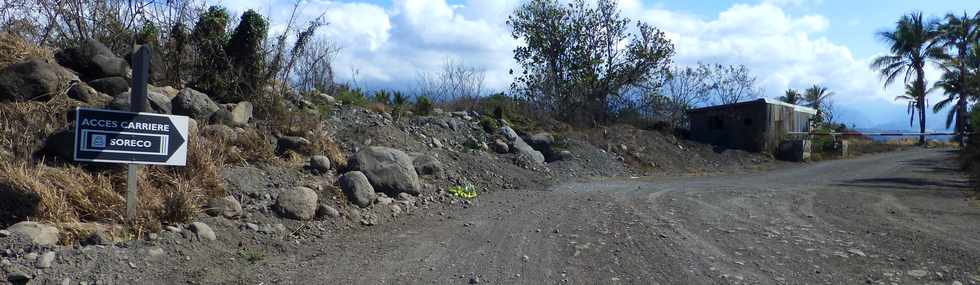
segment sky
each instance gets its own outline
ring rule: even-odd
[[[665,32],[675,46],[674,65],[686,66],[699,63],[744,64],[757,76],[765,97],[778,97],[788,88],[803,89],[814,84],[826,86],[833,91],[839,118],[846,124],[864,128],[908,128],[907,103],[895,101],[894,97],[904,92],[901,83],[893,88],[884,88],[877,72],[868,68],[872,58],[888,53],[887,46],[874,37],[876,32],[892,27],[898,18],[911,11],[921,11],[928,16],[940,16],[949,12],[960,13],[979,10],[976,0],[892,0],[773,0],[705,1],[677,0],[671,1],[619,0],[622,16],[651,24]],[[420,73],[436,72],[446,60],[453,59],[486,71],[486,86],[497,91],[506,91],[511,83],[510,69],[519,70],[512,58],[512,50],[521,42],[512,38],[505,22],[520,0],[379,0],[345,1],[305,0],[300,4],[299,15],[301,23],[322,15],[330,24],[320,29],[317,35],[338,44],[343,48],[334,63],[336,81],[356,84],[368,89],[384,88],[411,89]],[[238,13],[252,8],[270,17],[274,33],[283,30],[294,0],[226,0],[219,3]],[[929,113],[929,129],[942,129],[946,115]],[[939,77],[939,71],[933,66],[926,74],[932,81]],[[930,102],[941,100],[941,91],[930,95]]]

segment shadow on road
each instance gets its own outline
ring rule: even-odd
[[[918,190],[951,190],[962,191],[970,189],[968,181],[963,180],[945,181],[940,181],[931,179],[900,177],[891,177],[887,178],[877,178],[859,179],[851,180],[837,184],[841,186],[867,188],[884,189],[892,188],[893,189]]]

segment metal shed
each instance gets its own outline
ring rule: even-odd
[[[689,125],[692,139],[724,147],[733,148],[756,152],[775,152],[788,132],[808,132],[810,128],[810,120],[818,113],[815,109],[791,104],[771,99],[764,98],[751,101],[693,109],[688,112]]]

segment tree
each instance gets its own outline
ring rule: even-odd
[[[806,89],[804,93],[803,99],[808,107],[819,110],[822,110],[823,104],[829,97],[834,95],[834,92],[830,92],[828,88],[823,86],[818,85],[814,85]]]
[[[233,86],[228,78],[232,75],[231,65],[225,50],[227,39],[226,30],[230,17],[226,8],[219,6],[210,6],[208,10],[200,15],[191,33],[191,40],[197,56],[193,69],[195,73],[191,84],[193,88],[204,92],[214,97],[224,98]]]
[[[896,101],[900,100],[904,101],[908,101],[907,113],[910,115],[910,127],[914,126],[914,120],[917,113],[922,116],[926,113],[918,111],[922,108],[920,108],[919,105],[921,101],[918,99],[920,94],[924,93],[928,93],[928,90],[926,91],[915,90],[916,86],[911,84],[906,84],[905,89],[905,93],[901,95],[894,97]]]
[[[231,64],[234,69],[236,85],[234,90],[219,98],[227,102],[236,102],[252,98],[266,81],[262,74],[265,69],[264,62],[263,43],[266,38],[268,30],[268,23],[260,14],[250,9],[243,13],[238,24],[226,45],[225,50]]]
[[[673,68],[668,75],[661,89],[662,99],[654,101],[656,111],[664,120],[676,125],[684,121],[686,115],[686,111],[697,106],[708,102],[711,88],[708,80],[711,74],[711,70],[709,66],[700,63],[696,68],[689,67],[679,68],[681,67]]]
[[[967,109],[968,91],[967,81],[969,76],[968,63],[971,50],[978,38],[978,22],[979,18],[972,18],[965,13],[960,17],[950,13],[946,15],[943,22],[938,26],[937,46],[942,47],[942,53],[935,55],[943,60],[942,67],[945,72],[941,81],[935,83],[935,87],[943,88],[948,97],[935,105],[933,109],[937,112],[955,101],[954,107],[949,111],[946,124],[947,129],[955,119],[955,130],[962,136],[968,121]],[[954,51],[955,55],[950,55],[946,51]]]
[[[934,57],[935,39],[938,35],[935,24],[926,22],[920,12],[914,12],[900,18],[896,23],[894,30],[881,31],[877,34],[880,40],[889,45],[891,54],[878,57],[872,62],[871,67],[880,71],[881,77],[886,81],[882,84],[886,87],[892,84],[898,77],[904,73],[904,82],[912,85],[911,91],[915,94],[910,94],[915,100],[915,105],[919,114],[919,122],[920,132],[924,133],[926,126],[925,112],[926,104],[926,86],[925,69],[926,63]],[[919,145],[925,145],[925,135],[919,137]]]
[[[439,72],[432,73],[420,72],[417,76],[416,96],[425,96],[439,103],[451,103],[464,104],[456,107],[467,108],[472,108],[472,104],[485,93],[485,70],[480,68],[467,65],[464,61],[457,59],[447,59],[443,64]]]
[[[740,102],[758,97],[760,92],[756,86],[757,78],[751,74],[748,68],[744,65],[735,65],[725,66],[718,64],[713,66],[709,80],[713,94],[716,99],[718,104],[730,104]]]
[[[785,91],[785,95],[778,98],[778,100],[790,104],[798,105],[801,101],[802,96],[799,92],[798,90],[792,89],[787,89],[789,90]]]
[[[309,46],[298,59],[293,84],[299,90],[309,92],[316,91],[327,92],[333,88],[334,83],[333,78],[334,72],[332,62],[340,50],[339,46],[323,38],[316,38],[310,42]]]
[[[518,7],[509,17],[507,22],[515,39],[522,40],[524,44],[514,49],[514,57],[522,70],[516,77],[512,87],[518,97],[527,100],[567,121],[575,123],[599,123],[609,121],[610,102],[621,98],[627,89],[642,87],[649,79],[666,73],[675,49],[663,32],[642,22],[636,24],[636,33],[629,32],[630,20],[620,16],[615,0],[600,0],[594,5],[587,4],[586,0],[574,0],[566,6],[557,0],[531,0]]]

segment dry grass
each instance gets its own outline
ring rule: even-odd
[[[112,224],[125,222],[126,170],[117,166],[82,166],[64,163],[51,163],[56,159],[41,152],[44,140],[52,134],[70,127],[67,117],[71,110],[80,104],[61,95],[48,102],[0,103],[0,227],[28,219],[48,222],[67,230],[62,242],[71,243],[87,231],[76,226],[81,223],[92,222]],[[220,173],[226,160],[225,148],[211,147],[219,144],[202,135],[188,141],[188,162],[186,167],[144,166],[139,178],[140,206],[135,229],[139,232],[159,229],[162,223],[185,222],[197,215],[201,205],[209,198],[224,195],[224,184]]]
[[[0,69],[4,68],[12,64],[34,58],[42,59],[48,62],[53,62],[53,53],[50,49],[32,44],[20,37],[6,32],[0,32]]]

